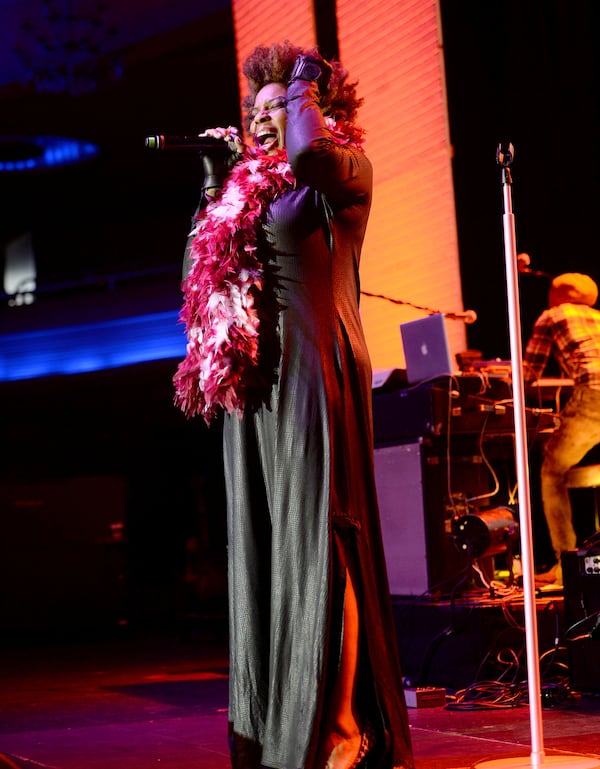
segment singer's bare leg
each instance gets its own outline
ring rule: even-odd
[[[347,568],[343,615],[343,631],[341,659],[337,678],[328,707],[326,726],[317,764],[317,769],[350,769],[356,760],[361,744],[361,726],[356,708],[357,704],[358,666],[359,662],[359,619],[358,602],[350,569]]]

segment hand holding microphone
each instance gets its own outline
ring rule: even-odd
[[[244,144],[236,128],[231,126],[227,128],[218,127],[207,130],[198,137],[205,140],[211,139],[224,145],[227,151],[224,153],[220,151],[202,151],[202,160],[204,173],[203,192],[210,197],[214,197],[215,191],[221,187],[228,172],[242,156],[244,149]]]
[[[177,136],[157,135],[145,137],[145,146],[149,149],[165,151],[172,150],[194,151],[200,153],[202,161],[204,174],[203,192],[210,197],[215,196],[213,191],[221,187],[228,172],[243,155],[245,146],[236,127],[231,126],[211,128],[195,136]]]
[[[145,137],[145,147],[152,150],[169,151],[195,151],[201,153],[227,153],[240,156],[244,150],[244,144],[236,127],[230,126],[226,128],[218,127],[209,129],[197,135],[154,135]]]

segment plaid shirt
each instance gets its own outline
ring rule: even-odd
[[[541,376],[547,364],[551,354],[555,357],[564,376],[573,379],[576,385],[582,385],[595,389],[600,389],[600,311],[586,305],[565,303],[551,308],[543,312],[534,324],[532,334],[527,344],[523,359],[525,380],[529,382]]]

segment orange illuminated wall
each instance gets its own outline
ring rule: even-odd
[[[232,5],[236,45],[236,51],[242,99],[246,92],[246,84],[241,72],[241,65],[251,51],[258,45],[268,45],[288,39],[294,44],[304,47],[315,46],[316,40],[312,8],[313,4],[312,0],[295,0],[291,2],[284,0],[233,0]]]
[[[373,207],[363,253],[361,274],[362,290],[408,303],[404,306],[364,295],[360,306],[374,368],[400,367],[404,364],[398,328],[399,323],[427,314],[411,305],[448,312],[463,310],[460,280],[441,33],[437,0],[336,0],[340,58],[359,85],[359,93],[365,100],[359,118],[367,133],[365,148],[374,166],[375,182]],[[275,0],[232,0],[238,65],[257,44],[269,44],[287,38],[303,47],[316,44],[311,0],[288,3]],[[460,321],[446,320],[451,347],[455,353],[466,348],[465,325]],[[245,95],[245,82],[241,79],[241,93]]]

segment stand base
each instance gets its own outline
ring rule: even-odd
[[[535,762],[533,757],[516,757],[479,762],[474,765],[474,769],[589,769],[596,769],[600,768],[600,759],[596,758],[574,755],[561,755],[557,756],[542,756],[539,761]]]

